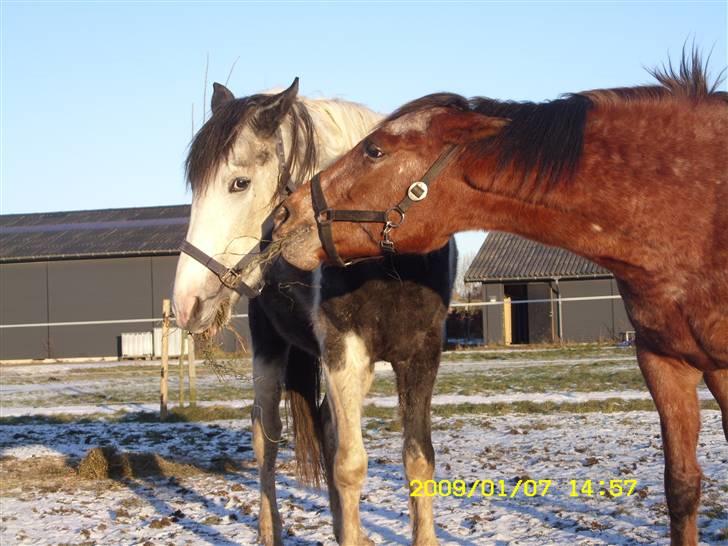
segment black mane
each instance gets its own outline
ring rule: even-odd
[[[684,50],[679,67],[675,69],[670,62],[664,67],[650,71],[660,85],[605,89],[565,95],[555,100],[540,103],[504,101],[483,97],[466,98],[453,93],[437,93],[425,96],[405,104],[385,119],[383,124],[413,112],[439,107],[475,112],[491,117],[507,118],[511,121],[496,135],[474,144],[480,154],[497,154],[497,169],[513,168],[520,173],[524,184],[534,179],[535,184],[544,183],[548,187],[560,180],[568,180],[577,168],[582,154],[584,133],[588,112],[595,107],[641,100],[664,100],[672,98],[687,98],[691,100],[703,100],[714,98],[728,100],[728,94],[718,91],[720,77],[712,84],[708,83],[707,68],[696,49],[689,56]]]
[[[187,182],[194,192],[203,191],[209,186],[221,162],[227,160],[240,133],[246,123],[250,123],[256,134],[263,138],[271,138],[278,126],[269,126],[266,116],[257,116],[256,113],[266,108],[274,95],[256,94],[248,97],[231,100],[221,105],[197,133],[191,143],[185,165]],[[290,110],[292,125],[292,153],[286,159],[289,171],[296,174],[299,179],[306,179],[314,173],[317,161],[317,153],[315,143],[315,130],[309,113],[302,103],[296,101]],[[282,185],[286,180],[280,180]]]

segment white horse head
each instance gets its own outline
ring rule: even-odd
[[[235,266],[244,255],[257,252],[260,244],[269,234],[269,219],[282,198],[287,175],[303,181],[354,145],[369,131],[380,116],[358,104],[339,101],[297,99],[298,83],[297,78],[288,89],[276,94],[260,94],[238,99],[224,86],[215,83],[211,104],[212,115],[194,138],[186,162],[187,178],[193,192],[190,221],[186,241],[227,268]],[[201,332],[220,322],[226,322],[240,295],[222,283],[219,277],[199,261],[182,252],[179,259],[174,286],[174,308],[179,326],[192,332]],[[258,266],[245,273],[242,281],[251,286],[261,282],[262,272]]]

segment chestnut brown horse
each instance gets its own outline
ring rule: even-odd
[[[684,55],[679,69],[668,66],[653,72],[660,85],[588,91],[541,104],[502,102],[481,98],[468,100],[453,94],[432,94],[402,106],[356,147],[312,180],[311,191],[301,190],[291,196],[277,219],[276,236],[283,241],[283,257],[300,268],[311,269],[327,259],[318,234],[328,229],[329,255],[337,252],[345,258],[375,256],[392,247],[401,253],[423,253],[442,246],[454,232],[476,229],[507,231],[575,252],[613,271],[637,336],[637,359],[660,416],[665,462],[665,484],[672,544],[696,544],[701,472],[696,453],[700,422],[697,386],[703,378],[720,405],[725,433],[728,440],[728,95],[709,85],[698,54]],[[351,209],[371,209],[362,215]]]

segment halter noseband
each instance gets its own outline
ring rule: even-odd
[[[383,252],[391,254],[396,253],[395,243],[390,236],[392,230],[400,226],[405,218],[405,214],[412,205],[427,198],[429,187],[454,155],[458,149],[458,145],[450,145],[445,149],[420,180],[413,182],[408,188],[406,195],[400,202],[384,211],[332,209],[328,207],[321,185],[319,172],[310,180],[312,201],[320,241],[325,252],[331,260],[341,267],[360,261],[357,259],[346,261],[342,260],[335,247],[333,239],[332,224],[336,222],[369,223],[379,223],[384,224],[379,245]]]
[[[249,253],[245,255],[231,268],[226,266],[185,239],[180,246],[180,251],[185,253],[206,267],[215,274],[223,285],[249,298],[253,298],[259,295],[264,287],[264,282],[262,278],[255,286],[250,286],[243,281],[240,275],[243,270],[257,257],[257,253]],[[284,145],[280,127],[276,131],[276,153],[279,165],[278,187],[283,189],[279,191],[281,198],[287,197],[297,188],[298,184],[294,182],[291,172],[293,157],[293,150],[287,162],[285,158]]]

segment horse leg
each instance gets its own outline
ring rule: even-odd
[[[413,480],[423,481],[434,479],[434,452],[431,440],[431,400],[441,352],[439,330],[427,338],[434,341],[408,361],[395,363],[394,368],[397,380],[397,386],[403,424],[404,439],[402,452],[407,482],[411,492]],[[414,545],[433,545],[438,544],[435,532],[432,497],[424,495],[415,497],[409,495],[409,509],[412,528]]]
[[[327,387],[327,397],[329,402],[336,434],[336,449],[333,461],[333,483],[337,491],[340,508],[339,543],[345,546],[356,546],[374,544],[365,535],[361,527],[359,505],[360,493],[367,471],[368,464],[361,431],[361,413],[363,400],[370,387],[373,376],[373,366],[364,342],[360,337],[352,333],[347,333],[341,337],[341,344],[335,343],[324,352],[325,372]],[[333,355],[334,350],[343,350],[343,355]]]
[[[334,479],[334,461],[336,450],[336,429],[327,395],[322,402],[321,407],[322,440],[326,478],[328,488],[330,508],[332,516],[334,531],[334,535],[337,541],[340,541],[341,533],[341,506],[338,493]]]
[[[263,356],[255,354],[253,358],[253,377],[255,400],[252,413],[253,444],[259,473],[260,493],[260,504],[258,526],[258,541],[266,546],[282,545],[281,530],[281,521],[277,506],[275,479],[275,466],[282,426],[279,411],[281,397],[283,373],[287,362],[287,349],[281,354]]]
[[[728,442],[728,369],[727,368],[704,373],[705,382],[711,392],[718,403],[722,413],[722,421],[724,434]]]
[[[701,472],[696,453],[700,421],[697,386],[703,374],[684,361],[656,354],[638,346],[637,356],[640,368],[653,398],[660,418],[665,462],[665,489],[670,521],[671,542],[673,546],[692,546],[697,544],[697,514],[700,498]]]

